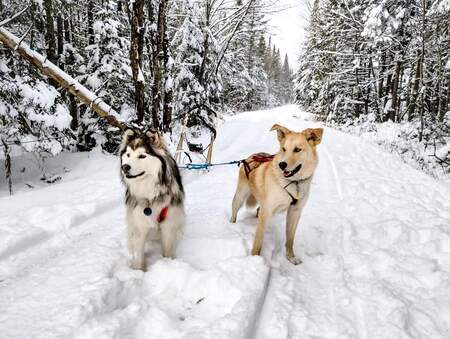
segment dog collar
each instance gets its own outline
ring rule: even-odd
[[[291,205],[296,205],[298,201],[298,199],[293,196],[289,191],[287,188],[289,186],[294,183],[295,183],[297,191],[298,193],[298,185],[307,181],[311,179],[312,177],[312,175],[308,177],[303,179],[300,179],[296,181],[291,181],[286,185],[283,187],[290,197],[292,201],[291,200]]]

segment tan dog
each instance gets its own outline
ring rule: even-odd
[[[259,204],[257,228],[252,251],[252,255],[259,255],[260,253],[267,223],[273,215],[287,210],[286,231],[286,257],[292,264],[298,264],[302,261],[294,256],[293,245],[296,229],[304,206],[307,200],[313,175],[318,163],[316,147],[321,141],[323,128],[307,129],[300,132],[294,132],[285,127],[276,124],[270,129],[277,131],[280,150],[273,158],[265,158],[259,154],[250,156],[240,168],[238,183],[232,204],[232,213],[230,222],[236,222],[237,213],[245,201],[249,207]]]

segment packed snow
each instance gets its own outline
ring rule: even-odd
[[[294,267],[284,256],[284,215],[274,217],[266,234],[261,258],[249,255],[255,230],[255,211],[240,211],[237,224],[229,224],[230,207],[238,172],[236,165],[215,167],[208,172],[184,171],[187,223],[175,260],[162,259],[155,243],[148,249],[148,272],[134,271],[127,266],[126,231],[123,199],[124,189],[119,179],[118,158],[95,150],[89,153],[61,154],[42,165],[62,178],[52,185],[35,180],[30,159],[13,161],[15,195],[8,196],[2,172],[0,184],[0,337],[9,338],[198,338],[449,338],[450,331],[450,187],[403,163],[399,158],[360,138],[326,128],[322,143],[318,147],[321,161],[313,181],[311,196],[300,221],[294,248],[304,263]],[[214,148],[214,161],[237,160],[257,151],[275,152],[277,148],[276,136],[268,130],[276,122],[295,130],[320,125],[304,119],[306,115],[294,105],[270,110],[244,113],[227,119],[218,129],[218,138]]]

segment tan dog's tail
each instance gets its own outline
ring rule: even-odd
[[[255,197],[253,196],[255,195],[251,195],[247,198],[246,203],[246,207],[251,208],[251,207],[255,207],[257,205],[257,201]]]

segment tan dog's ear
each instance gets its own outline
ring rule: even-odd
[[[275,125],[274,124],[270,130],[271,131],[277,131],[277,135],[278,139],[280,142],[285,138],[287,134],[291,133],[291,131],[287,128],[283,126],[276,124]]]
[[[302,131],[302,132],[305,136],[308,142],[313,146],[319,145],[322,139],[323,132],[323,128],[309,128]]]
[[[165,147],[165,143],[163,138],[162,137],[158,132],[153,130],[150,130],[146,132],[146,136],[148,137],[151,144],[157,147],[161,148]]]

